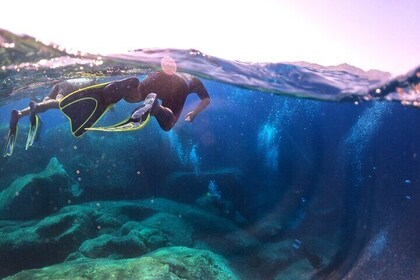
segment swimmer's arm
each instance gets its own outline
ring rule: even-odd
[[[201,100],[197,107],[192,111],[186,114],[185,119],[185,121],[190,122],[192,122],[196,116],[208,106],[210,102],[210,97],[205,87],[202,83],[198,78],[194,78],[190,87],[192,91],[197,93],[197,94]]]
[[[210,97],[203,97],[197,107],[192,111],[186,114],[185,119],[185,121],[190,122],[192,122],[197,115],[207,107],[210,103]]]

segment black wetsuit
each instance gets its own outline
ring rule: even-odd
[[[162,100],[162,105],[157,107],[151,114],[155,116],[161,128],[165,130],[170,130],[179,118],[188,95],[195,92],[201,100],[209,99],[209,95],[206,89],[200,80],[196,77],[186,73],[177,73],[172,75],[168,75],[163,72],[156,72],[146,77],[143,81],[139,82],[137,78],[129,78],[118,82],[121,86],[115,86],[120,89],[122,88],[129,89],[123,97],[126,101],[134,103],[142,101],[151,93],[156,93],[158,99]],[[138,83],[137,87],[133,86]]]
[[[157,72],[150,75],[138,85],[138,90],[142,96],[142,101],[150,93],[156,93],[158,99],[162,100],[162,106],[170,109],[175,117],[175,122],[177,121],[180,115],[187,97],[190,93],[195,93],[202,99],[209,98],[208,92],[202,83],[197,77],[184,73],[179,73],[172,75],[168,75],[162,72]]]

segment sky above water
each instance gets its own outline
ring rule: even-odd
[[[350,1],[330,0],[297,0],[293,1],[269,0],[186,0],[114,1],[80,0],[48,1],[12,0],[1,4],[0,27],[19,34],[27,34],[46,42],[52,42],[70,49],[94,53],[118,53],[140,48],[166,48],[197,49],[207,54],[223,58],[251,62],[275,62],[304,61],[326,65],[336,65],[342,63],[348,63],[366,70],[373,68],[388,71],[394,74],[402,74],[420,64],[420,0],[354,0]]]

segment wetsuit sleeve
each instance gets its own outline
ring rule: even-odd
[[[190,122],[192,122],[196,116],[208,106],[210,102],[210,98],[208,93],[206,89],[202,83],[198,78],[194,77],[190,85],[189,86],[189,91],[197,93],[197,94],[201,100],[197,107],[192,111],[186,114],[185,119],[185,121]]]
[[[206,99],[210,99],[210,97],[205,87],[201,81],[196,77],[194,77],[191,83],[189,88],[191,93],[192,92],[198,93],[197,94],[201,100]]]

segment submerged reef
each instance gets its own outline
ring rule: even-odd
[[[216,215],[194,206],[160,198],[131,201],[97,201],[66,206],[57,212],[38,220],[22,222],[8,221],[0,221],[0,276],[4,277],[19,273],[8,279],[46,279],[65,278],[69,274],[79,279],[90,279],[94,272],[99,278],[106,274],[112,277],[139,278],[158,275],[172,279],[246,279],[250,277],[273,277],[282,271],[285,267],[301,260],[302,256],[295,253],[290,240],[263,245],[251,232],[236,225],[233,221]],[[264,268],[264,275],[260,275],[249,267],[244,270],[243,263],[252,263]],[[306,261],[306,265],[301,268],[311,275],[317,271]],[[324,254],[323,258],[327,260],[327,256],[322,248],[316,252]],[[278,248],[273,251],[269,248]],[[124,265],[128,268],[123,271]]]
[[[35,174],[31,174],[15,179],[11,185],[0,193],[0,219],[28,219],[53,212],[70,202],[74,198],[80,195],[81,191],[78,182],[74,180],[67,174],[62,165],[58,162],[57,158],[53,157],[45,169],[39,173]]]
[[[175,279],[235,280],[239,279],[223,258],[207,250],[194,249],[183,247],[168,247],[153,252],[138,258],[119,260],[98,259],[67,262],[41,269],[30,270],[21,272],[11,277],[5,278],[10,280],[27,279]]]
[[[232,254],[241,251],[257,246],[259,243],[251,236],[242,231],[230,221],[210,214],[197,208],[163,199],[131,201],[94,202],[64,207],[58,212],[39,221],[33,221],[17,225],[11,224],[0,229],[0,261],[3,265],[0,271],[1,276],[13,274],[21,270],[46,266],[65,261],[102,258],[117,259],[138,257],[163,247],[182,246],[210,249],[217,253],[228,252]],[[207,235],[209,230],[216,232],[211,236]]]

